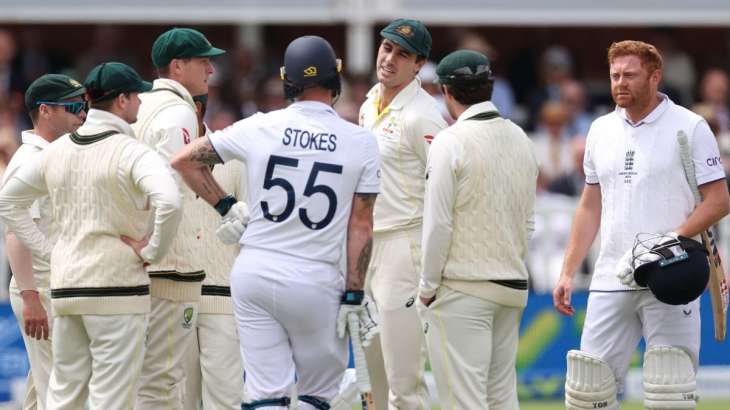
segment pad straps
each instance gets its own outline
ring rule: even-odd
[[[261,407],[267,407],[288,406],[291,402],[290,397],[280,397],[282,398],[264,399],[255,401],[248,403],[242,403],[241,410],[253,410],[257,409]]]

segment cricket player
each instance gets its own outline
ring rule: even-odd
[[[151,294],[152,306],[148,344],[142,374],[142,382],[136,406],[136,410],[183,409],[184,357],[193,337],[201,292],[201,283],[205,277],[203,261],[195,258],[195,248],[202,246],[202,215],[207,205],[185,186],[175,172],[181,190],[184,204],[182,221],[167,256],[158,263],[147,267],[151,280]],[[160,35],[152,46],[152,60],[160,78],[154,81],[152,90],[139,96],[142,101],[137,122],[133,125],[137,138],[151,147],[168,162],[178,150],[199,136],[198,118],[192,96],[208,94],[208,79],[213,72],[210,58],[225,53],[220,49],[213,47],[202,33],[188,28],[174,28]]]
[[[423,220],[423,259],[419,293],[428,348],[442,409],[467,409],[518,410],[515,365],[521,315],[527,301],[527,269],[525,263],[528,241],[534,226],[534,208],[537,185],[538,166],[532,143],[521,128],[501,116],[491,101],[493,78],[487,57],[475,51],[459,50],[446,56],[437,66],[437,76],[449,113],[457,122],[438,134],[429,151]]]
[[[7,256],[13,272],[9,289],[11,306],[18,322],[22,327],[21,331],[30,365],[23,410],[44,410],[46,406],[46,393],[52,365],[51,331],[52,317],[49,282],[50,276],[50,261],[32,253],[16,236],[13,231],[7,231],[5,238]],[[12,157],[3,176],[3,184],[15,175],[23,165],[36,162],[45,148],[62,135],[76,131],[86,118],[87,102],[83,99],[86,89],[76,80],[62,74],[46,74],[35,80],[28,88],[25,95],[25,103],[34,128],[21,134],[22,144]],[[44,196],[32,203],[30,210],[34,223],[52,245],[58,236],[51,233],[50,226],[52,219],[49,196]]]
[[[168,166],[156,153],[133,138],[130,123],[135,121],[140,102],[137,94],[150,88],[130,66],[113,62],[99,65],[92,70],[84,83],[91,106],[86,122],[75,132],[65,135],[43,150],[37,161],[27,164],[8,180],[0,192],[0,217],[34,253],[51,261],[51,297],[54,314],[53,335],[53,366],[48,389],[47,408],[57,410],[79,410],[87,404],[91,410],[129,409],[133,407],[144,354],[147,317],[150,309],[149,278],[142,265],[158,261],[167,249],[179,222],[180,204],[178,189]],[[50,195],[53,221],[59,235],[54,247],[32,221],[26,207],[42,195]]]
[[[435,100],[421,86],[417,74],[428,58],[432,42],[430,33],[419,20],[398,19],[393,21],[380,32],[382,40],[378,50],[376,65],[378,83],[370,91],[360,110],[360,125],[375,134],[382,162],[382,192],[375,207],[373,258],[368,275],[369,289],[380,312],[381,328],[380,343],[375,343],[366,351],[376,405],[380,410],[385,408],[411,410],[430,408],[430,399],[423,379],[426,354],[424,338],[415,303],[417,295],[421,256],[421,234],[425,170],[429,145],[434,136],[446,126]]]
[[[231,300],[229,275],[235,259],[239,252],[238,243],[224,245],[215,235],[220,222],[220,217],[211,206],[207,206],[197,217],[202,218],[203,224],[199,245],[193,250],[198,253],[196,259],[202,261],[206,277],[202,285],[202,292],[197,320],[194,329],[195,337],[191,338],[191,345],[185,360],[185,410],[211,409],[230,410],[239,410],[243,399],[243,371],[240,353],[240,348]],[[225,164],[215,166],[212,172],[223,188],[237,197],[245,197],[243,180],[245,176],[242,163],[238,161],[231,161]],[[198,109],[198,123],[201,136],[208,136],[209,130],[203,121],[207,100],[207,95],[192,97]]]
[[[622,390],[631,357],[642,337],[645,341],[644,370],[645,408],[686,409],[695,408],[695,380],[700,344],[699,298],[684,305],[671,305],[660,302],[648,289],[639,287],[633,280],[632,270],[618,278],[632,258],[633,245],[638,233],[649,233],[672,238],[696,236],[728,214],[730,206],[725,178],[716,141],[707,123],[699,116],[675,104],[665,95],[657,91],[662,75],[662,56],[653,45],[638,41],[622,41],[610,45],[608,56],[611,91],[616,107],[614,111],[595,120],[588,133],[584,165],[586,184],[574,218],[572,231],[560,277],[553,293],[555,309],[566,315],[572,315],[574,310],[571,304],[572,280],[600,228],[600,249],[593,275],[579,351],[571,350],[567,356],[566,407],[570,409],[587,408],[618,409],[616,394]],[[688,137],[698,185],[705,200],[695,209],[692,192],[686,180],[676,136],[682,130]]]
[[[240,241],[242,248],[231,273],[231,288],[246,377],[246,401],[241,409],[286,409],[292,401],[290,394],[296,382],[299,408],[326,410],[338,392],[347,362],[347,340],[338,337],[337,328],[344,328],[347,314],[354,313],[364,322],[362,339],[371,339],[374,325],[364,304],[363,286],[371,251],[373,207],[378,189],[378,152],[372,134],[338,117],[331,105],[340,93],[340,63],[329,43],[320,36],[303,36],[292,41],[286,49],[282,71],[285,97],[295,101],[288,108],[250,117],[185,147],[171,162],[188,184],[222,215],[224,224],[249,223]],[[243,221],[237,215],[242,203],[224,192],[210,174],[209,165],[238,158],[246,164],[250,221]],[[338,267],[345,241],[347,245],[347,273],[346,278]]]

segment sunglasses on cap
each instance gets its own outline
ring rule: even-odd
[[[39,101],[35,104],[39,106],[42,104],[56,106],[63,106],[66,112],[77,115],[82,111],[88,111],[88,101],[63,102]]]

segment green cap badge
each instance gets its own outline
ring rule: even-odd
[[[423,23],[417,20],[407,19],[396,19],[386,26],[380,33],[382,37],[394,42],[410,52],[423,57],[428,58],[431,50],[432,42],[431,35]]]
[[[83,96],[86,91],[83,85],[73,78],[60,74],[46,74],[32,82],[26,91],[25,96],[25,102],[27,110],[31,111],[37,107],[41,101],[54,102],[58,102],[81,96]]]

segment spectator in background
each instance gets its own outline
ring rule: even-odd
[[[579,136],[574,138],[570,142],[570,155],[572,160],[573,166],[571,170],[552,181],[549,185],[547,190],[551,193],[560,194],[572,197],[579,197],[582,193],[585,183],[585,176],[583,166],[583,160],[585,153],[585,136]]]
[[[281,81],[278,75],[272,75],[259,83],[255,95],[256,110],[265,113],[286,107],[287,103],[284,97]]]
[[[583,84],[570,78],[562,83],[560,89],[560,101],[568,112],[569,120],[566,133],[572,138],[576,136],[586,136],[593,120],[593,115],[586,110],[586,93]]]
[[[133,67],[141,66],[139,60],[134,54],[129,52],[129,48],[125,43],[125,35],[128,29],[123,27],[110,25],[100,25],[96,27],[92,36],[93,42],[91,46],[76,61],[76,74],[80,77],[86,76],[93,68],[102,63],[111,61],[122,62]]]
[[[717,123],[718,130],[716,131],[716,135],[730,131],[730,111],[728,105],[728,97],[730,90],[730,82],[726,71],[719,68],[711,68],[705,72],[702,78],[700,86],[700,102],[694,106],[693,110],[704,117],[703,113],[698,112],[698,105],[703,105],[711,111],[712,117]]]
[[[565,107],[559,102],[546,102],[540,111],[538,125],[539,131],[531,135],[537,159],[540,166],[540,172],[538,180],[538,190],[545,190],[555,179],[564,174],[571,172],[573,168],[573,164],[570,153],[570,136],[566,133],[569,120],[569,114]]]
[[[499,66],[495,65],[499,58],[499,54],[496,48],[487,40],[479,34],[472,32],[467,32],[461,39],[457,48],[477,51],[487,56],[494,76],[493,91],[491,101],[497,108],[501,116],[515,121],[520,124],[524,123],[524,118],[516,118],[514,93],[510,84],[504,77],[500,75]]]
[[[661,91],[668,95],[670,99],[685,107],[689,107],[692,105],[697,78],[697,73],[692,56],[683,50],[677,47],[675,38],[672,30],[666,29],[655,31],[650,42],[662,53],[663,61],[663,70]]]
[[[546,49],[541,58],[539,69],[539,74],[542,86],[534,91],[528,99],[528,106],[529,116],[527,124],[528,129],[534,130],[539,119],[541,111],[546,102],[556,102],[561,100],[561,88],[564,83],[573,79],[573,59],[568,49],[559,45],[553,45]]]
[[[456,120],[451,117],[448,111],[448,109],[444,100],[444,97],[441,93],[440,86],[433,81],[436,79],[436,64],[431,61],[427,61],[419,71],[417,75],[421,82],[421,87],[435,99],[443,118],[448,124],[452,124]]]

